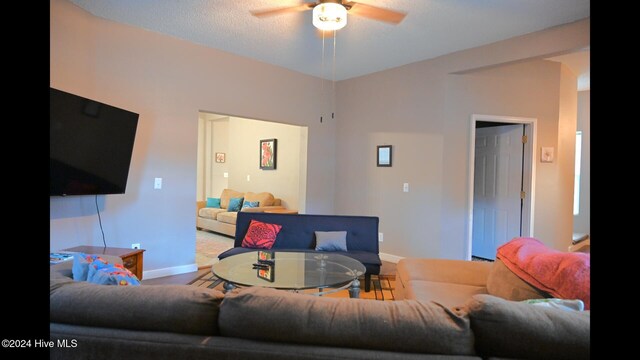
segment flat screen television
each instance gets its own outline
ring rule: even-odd
[[[124,194],[126,188],[139,114],[50,87],[50,196],[109,194]]]

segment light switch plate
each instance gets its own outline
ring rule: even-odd
[[[403,186],[403,192],[409,192],[409,183],[404,183]]]
[[[542,147],[541,150],[541,158],[540,156],[541,162],[547,163],[550,163],[554,161],[554,148],[552,147]]]
[[[162,187],[162,178],[155,178],[154,183],[154,189],[161,189]]]

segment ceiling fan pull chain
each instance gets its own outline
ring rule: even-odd
[[[332,119],[333,117],[333,112],[335,112],[335,83],[336,53],[336,30],[333,30],[333,55],[332,76]]]

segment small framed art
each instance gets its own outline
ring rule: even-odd
[[[267,139],[265,140],[260,140],[260,169],[265,170],[275,170],[277,165],[277,139]]]
[[[380,167],[391,167],[392,165],[392,146],[390,145],[379,145],[381,146],[377,146],[377,166]]]
[[[226,154],[221,152],[216,152],[215,155],[215,162],[218,163],[225,163]]]

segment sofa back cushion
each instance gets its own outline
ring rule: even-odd
[[[468,313],[471,323],[471,327],[475,336],[476,351],[482,356],[529,359],[590,359],[590,311],[571,311],[506,300],[490,295],[475,295],[466,303],[464,308]]]
[[[487,292],[492,295],[500,297],[508,300],[519,301],[530,299],[538,299],[551,297],[550,295],[530,285],[508,269],[500,259],[496,259],[489,273],[487,280]]]
[[[378,227],[379,221],[378,217],[360,216],[316,215],[239,212],[237,217],[234,247],[240,247],[252,219],[268,223],[282,225],[272,249],[316,249],[315,231],[347,231],[346,241],[348,251],[364,251],[379,254],[378,241]]]
[[[229,205],[229,202],[231,198],[242,198],[244,195],[244,193],[240,192],[230,189],[224,189],[220,197],[220,207],[223,209],[227,209]]]
[[[258,201],[259,203],[258,207],[273,206],[274,204],[274,197],[271,193],[267,192],[255,193],[251,192],[247,192],[244,196],[244,200],[250,202]]]
[[[219,305],[224,295],[220,291],[209,289],[179,285],[112,286],[99,285],[85,282],[69,282],[56,275],[50,281],[50,322],[97,327],[149,331],[161,331],[201,335],[215,335],[219,334],[217,325]]]
[[[268,288],[244,288],[236,293],[227,293],[220,307],[219,324],[221,335],[256,340],[393,351],[421,353],[470,355],[474,354],[473,337],[466,314],[456,312],[434,303],[423,303],[416,301],[383,302],[360,299],[315,297],[307,294],[296,294]]]

